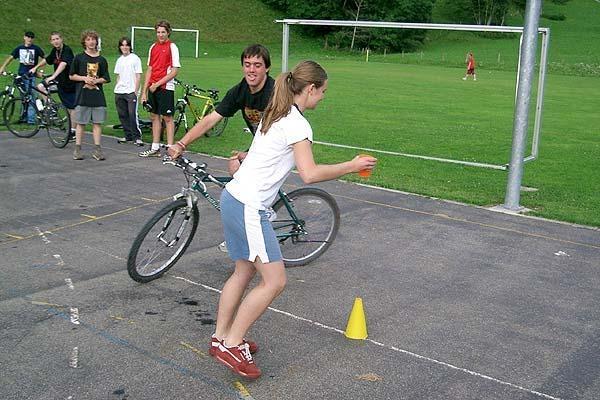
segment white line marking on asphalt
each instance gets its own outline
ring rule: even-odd
[[[71,354],[69,362],[69,366],[72,368],[77,368],[78,366],[78,357],[79,353],[78,351],[78,347],[74,347],[72,351],[71,350]]]
[[[58,254],[56,254],[52,256],[54,257],[54,258],[58,260],[57,266],[64,266],[65,264],[60,255]]]
[[[70,310],[70,321],[71,323],[79,325],[80,324],[79,317],[78,308],[74,307],[71,307]]]
[[[69,278],[65,278],[65,281],[67,285],[70,290],[74,290],[74,286],[72,280]]]
[[[39,227],[35,227],[36,231],[38,232],[38,236],[40,236],[44,242],[44,243],[48,244],[52,243],[51,242],[46,236],[47,233],[51,233],[49,232],[42,232],[40,228]]]
[[[488,380],[493,382],[529,393],[541,397],[551,400],[562,400],[562,399],[514,384],[483,374],[463,368],[441,361],[428,357],[417,354],[416,353],[393,346],[384,344],[371,339],[366,339],[364,340],[378,346],[390,349],[410,356],[455,370],[464,372],[470,375]],[[270,307],[267,308],[270,310],[285,315],[297,320],[302,321],[339,333],[343,334],[345,331],[302,317],[298,316],[288,312]],[[176,279],[182,280],[188,283],[205,288],[216,293],[221,293],[221,291],[215,288],[199,283],[193,281],[183,277],[173,277]]]

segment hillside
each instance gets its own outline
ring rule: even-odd
[[[25,30],[32,30],[37,34],[36,43],[45,49],[49,47],[47,38],[52,30],[62,31],[67,41],[75,51],[79,49],[79,33],[86,29],[95,29],[102,35],[105,52],[113,53],[113,45],[121,35],[129,35],[130,26],[152,26],[158,19],[168,19],[175,28],[199,29],[201,43],[221,44],[236,43],[236,53],[240,43],[260,42],[269,44],[281,42],[281,26],[273,22],[277,17],[275,13],[258,0],[179,0],[175,2],[167,2],[155,0],[131,0],[120,2],[105,0],[86,2],[67,0],[52,3],[52,10],[44,6],[28,3],[26,14],[22,2],[14,0],[4,0],[2,4],[2,14],[0,18],[0,52],[6,54],[21,42]]]

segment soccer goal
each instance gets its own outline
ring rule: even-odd
[[[199,52],[199,30],[191,29],[183,29],[173,28],[171,34],[170,39],[178,46],[181,57],[191,57],[198,58]],[[131,26],[131,37],[132,49],[139,55],[141,55],[148,51],[150,45],[156,41],[155,27]]]
[[[524,27],[446,24],[408,23],[361,21],[282,19],[275,22],[283,24],[282,45],[282,72],[288,71],[288,64],[290,44],[290,25],[299,25],[328,26],[347,27],[372,28],[408,29],[461,31],[510,33],[519,33],[523,39]],[[541,36],[541,46],[539,62],[539,73],[537,85],[537,92],[534,123],[530,154],[524,158],[524,162],[535,160],[538,156],[541,127],[541,119],[543,107],[544,87],[546,74],[548,47],[550,32],[549,28],[539,27],[538,32]],[[507,170],[510,163],[469,161],[464,159],[456,159],[396,151],[389,149],[368,148],[355,145],[342,144],[330,142],[314,142],[327,146],[353,149],[367,152],[393,155],[452,163],[494,169]],[[517,64],[517,84],[521,73],[521,66]],[[520,47],[518,61],[521,57]],[[517,92],[518,88],[515,88],[515,99]]]

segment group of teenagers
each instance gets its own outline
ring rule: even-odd
[[[173,111],[175,77],[180,67],[177,46],[169,40],[172,26],[166,21],[160,21],[155,25],[156,41],[150,48],[148,64],[140,99],[151,112],[153,127],[153,146],[138,155],[145,157],[158,156],[162,119],[167,126],[168,155],[174,159],[179,158],[191,143],[202,136],[224,117],[231,117],[239,111],[253,135],[251,146],[247,151],[237,153],[229,159],[229,170],[233,177],[222,192],[220,200],[222,225],[228,253],[235,265],[234,271],[225,283],[218,302],[216,329],[209,341],[209,354],[237,374],[250,379],[257,379],[262,374],[253,357],[259,347],[255,342],[246,338],[248,331],[286,286],[286,274],[280,248],[267,211],[274,202],[279,189],[294,167],[305,184],[309,184],[338,178],[346,174],[373,169],[377,160],[370,156],[361,155],[338,164],[316,164],[312,153],[313,131],[304,114],[308,110],[315,109],[324,97],[328,87],[328,74],[316,61],[302,61],[290,71],[282,73],[274,80],[270,75],[271,61],[268,49],[260,44],[250,45],[243,50],[240,58],[243,75],[241,81],[231,88],[216,109],[191,128],[180,141],[174,142]],[[109,81],[107,62],[97,52],[97,35],[91,35],[88,31],[82,35],[83,55],[76,56],[70,69],[70,78],[77,83],[75,117],[77,128],[75,157],[79,155],[84,126],[91,121],[95,126],[103,121],[105,112],[95,112],[94,107],[107,107],[105,102],[99,102],[100,95],[90,104],[85,91],[102,93],[101,85]],[[133,56],[129,41],[125,39],[119,42],[119,49],[124,59]],[[139,74],[135,90],[124,94],[127,101],[136,104]],[[135,130],[126,130],[124,142],[136,140]],[[129,73],[115,67],[120,81]],[[90,63],[98,64],[97,73],[90,76]],[[257,272],[261,281],[249,289],[250,284]],[[94,141],[99,149],[100,132],[94,131]],[[80,69],[80,61],[87,63],[87,74]],[[137,74],[134,63],[122,63]]]

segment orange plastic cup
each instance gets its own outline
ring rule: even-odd
[[[363,169],[365,170],[360,170],[358,173],[359,176],[363,178],[369,178],[371,175],[372,170],[368,169]],[[371,155],[367,154],[359,154],[359,157],[371,157]]]

